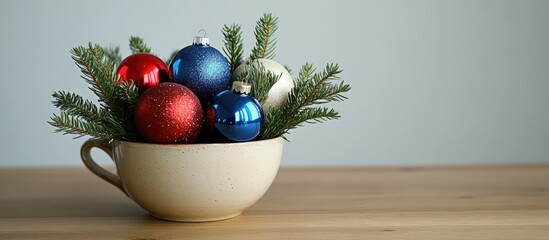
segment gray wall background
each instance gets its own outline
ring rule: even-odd
[[[8,1],[0,0],[0,166],[36,166],[81,165],[78,149],[85,139],[73,140],[68,136],[53,133],[54,129],[45,122],[56,110],[51,104],[51,93],[56,90],[66,90],[93,98],[68,52],[72,47],[92,42],[104,45],[121,45],[124,57],[130,53],[126,42],[131,35],[142,36],[157,54],[165,58],[174,49],[187,46],[199,29],[207,29],[213,46],[222,49],[221,26],[235,22],[242,23],[245,35],[245,45],[247,54],[253,45],[253,26],[262,13],[271,12],[280,17],[277,60],[297,71],[303,63],[310,62],[321,68],[328,62],[339,63],[345,70],[341,76],[354,87],[347,102],[334,105],[343,116],[342,120],[296,129],[289,137],[292,142],[285,145],[283,165],[391,165],[519,163],[549,162],[549,1],[225,1],[195,2],[191,1]],[[97,153],[102,162],[108,162],[105,155]]]

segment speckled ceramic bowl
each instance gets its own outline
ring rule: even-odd
[[[103,145],[96,141],[90,140],[83,144],[81,151],[81,156],[84,163],[93,173],[119,188],[129,197],[155,217],[166,220],[192,222],[212,221],[225,219],[237,216],[245,209],[251,206],[263,196],[272,183],[277,173],[282,155],[283,145],[282,137],[267,140],[239,143],[217,144],[152,144],[120,141],[112,145]],[[93,147],[98,147],[108,153],[115,162],[118,173],[114,174],[97,165],[91,156],[90,152]]]

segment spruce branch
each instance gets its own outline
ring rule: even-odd
[[[131,36],[129,40],[130,43],[129,44],[132,54],[139,53],[151,53],[151,49],[145,44],[144,40],[140,37],[135,36]]]
[[[56,132],[62,132],[65,134],[75,134],[79,137],[85,135],[89,135],[103,142],[107,143],[116,140],[137,140],[138,136],[133,121],[133,111],[138,98],[138,93],[137,86],[131,81],[121,81],[114,73],[114,64],[106,54],[102,47],[90,43],[87,48],[82,46],[76,47],[71,50],[72,58],[80,69],[82,73],[82,78],[91,86],[88,88],[98,96],[99,108],[88,100],[84,100],[81,96],[71,93],[60,91],[53,94],[54,99],[53,104],[62,111],[59,115],[54,115],[49,123],[53,126],[57,128]]]
[[[102,48],[98,45],[94,45],[90,43],[87,48],[82,46],[76,47],[71,50],[72,58],[80,69],[83,75],[82,77],[87,83],[91,85],[89,88],[91,90],[97,95],[102,106],[108,109],[115,105],[114,92],[114,85],[113,81],[114,77],[114,64],[106,59]]]
[[[122,60],[122,57],[120,53],[120,47],[116,46],[118,47],[103,47],[103,50],[107,59],[112,62],[114,63],[115,67],[119,65]]]
[[[296,82],[300,84],[303,84],[303,82],[309,80],[311,76],[315,71],[316,70],[313,65],[309,63],[305,63],[300,70]]]
[[[237,80],[251,82],[252,88],[250,95],[257,99],[260,104],[264,104],[268,96],[269,91],[276,82],[280,79],[281,75],[277,75],[270,71],[266,70],[262,63],[258,61],[248,61],[246,64],[246,69],[237,78]]]
[[[139,97],[137,85],[132,81],[120,81],[119,78],[116,82],[117,84],[115,90],[116,105],[111,107],[111,111],[122,124],[123,129],[121,130],[124,134],[120,136],[120,139],[133,140],[139,139],[139,136],[135,127],[134,118],[134,111]]]
[[[51,125],[57,128],[54,132],[60,132],[64,135],[71,134],[77,135],[75,139],[85,136],[89,136],[104,143],[109,143],[115,136],[109,133],[110,129],[102,125],[96,123],[90,122],[85,121],[80,118],[76,116],[72,116],[62,111],[59,115],[54,114],[49,123]]]
[[[266,13],[260,18],[256,24],[254,33],[256,40],[256,44],[253,48],[250,57],[252,60],[264,58],[270,59],[274,58],[275,54],[276,44],[276,38],[273,37],[278,28],[278,18],[269,13]]]
[[[224,46],[222,50],[225,54],[229,62],[231,70],[231,73],[242,63],[244,50],[243,49],[243,42],[241,26],[237,24],[233,24],[229,26],[223,25],[222,32],[224,36],[224,41],[223,39]]]
[[[108,112],[103,109],[99,109],[95,104],[88,100],[84,100],[81,96],[73,93],[69,93],[64,91],[59,91],[52,94],[54,101],[52,101],[53,105],[68,115],[77,116],[89,122],[101,122],[105,119],[112,119],[112,115]]]
[[[338,75],[342,72],[337,64],[328,64],[322,72],[316,74],[312,64],[307,63],[301,69],[298,77],[295,82],[295,86],[289,94],[288,99],[286,104],[280,108],[271,110],[266,116],[265,121],[265,126],[261,134],[260,139],[266,139],[276,137],[286,134],[290,130],[300,126],[304,123],[317,123],[340,118],[338,112],[333,109],[314,106],[331,102],[337,102],[342,101],[347,98],[343,94],[350,90],[350,85],[346,84],[342,81],[338,84],[332,84],[333,81],[339,79]]]
[[[99,108],[89,100],[85,100],[77,94],[60,91],[53,94],[54,100],[52,103],[61,110],[61,115],[66,117],[61,119],[70,120],[65,126],[88,126],[89,129],[93,125],[98,126],[94,129],[101,129],[105,132],[100,132],[104,135],[115,136],[123,136],[125,132],[121,122],[117,119],[109,112],[102,108]]]
[[[350,90],[350,86],[342,82],[338,85],[331,84],[331,81],[339,79],[338,75],[342,72],[337,64],[328,64],[322,72],[313,74],[314,69],[311,64],[305,64],[300,73],[295,86],[289,96],[288,103],[293,110],[289,113],[292,115],[301,108],[316,104],[321,104],[334,101],[340,101],[347,98],[341,94]]]

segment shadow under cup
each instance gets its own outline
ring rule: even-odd
[[[192,222],[212,221],[225,219],[237,216],[244,210],[252,205],[262,197],[271,185],[278,171],[283,149],[283,139],[279,137],[266,140],[237,143],[215,144],[154,144],[119,141],[111,145],[105,145],[93,140],[86,141],[81,148],[81,156],[84,163],[93,173],[122,190],[125,194],[155,217],[166,220]],[[115,161],[118,173],[114,174],[99,166],[92,158],[90,152],[95,146],[103,150]]]

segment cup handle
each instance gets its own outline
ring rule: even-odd
[[[112,145],[103,144],[95,140],[91,139],[85,142],[82,146],[80,152],[82,161],[89,170],[97,176],[110,183],[118,188],[127,195],[129,194],[124,190],[123,183],[119,175],[111,173],[111,172],[105,169],[96,163],[93,159],[91,155],[91,149],[96,147],[102,150],[109,155],[110,158],[114,161],[112,152],[113,148]]]

